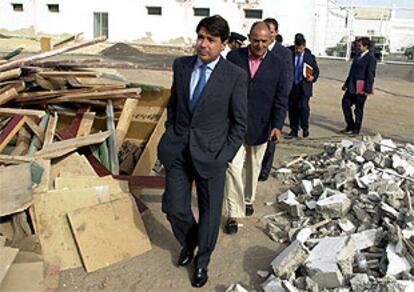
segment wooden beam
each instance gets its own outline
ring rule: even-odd
[[[36,136],[33,136],[32,140],[30,144],[28,153],[31,154],[35,153],[36,151],[42,147],[40,139]],[[48,122],[49,116],[50,115],[47,115],[43,116],[40,122],[39,127],[43,133],[46,128]]]
[[[127,99],[124,104],[121,114],[116,127],[116,145],[118,146],[118,150],[122,145],[124,141],[126,136],[136,109],[138,103],[138,99]]]
[[[44,131],[34,122],[32,118],[30,118],[26,117],[25,121],[30,130],[38,137],[41,143],[45,142],[44,141]]]
[[[26,163],[34,161],[35,158],[31,156],[22,156],[8,155],[0,154],[0,162],[8,164],[15,164]]]
[[[36,73],[45,78],[58,77],[95,77],[95,78],[103,76],[102,75],[102,73],[96,72],[91,72],[73,71],[44,71],[42,72]]]
[[[7,145],[13,138],[17,133],[23,126],[25,122],[25,120],[24,116],[19,115],[14,117],[13,118],[7,125],[0,135],[0,153],[2,152]]]
[[[26,155],[28,152],[31,139],[31,135],[32,136],[30,132],[26,127],[22,127],[18,133],[16,144],[16,146],[11,153],[11,155]]]
[[[92,129],[96,113],[94,112],[85,112],[82,117],[76,137],[86,136],[89,135]]]
[[[12,79],[16,79],[20,77],[21,73],[21,69],[20,68],[17,68],[9,70],[2,72],[0,72],[0,81],[8,80]]]
[[[74,44],[70,46],[42,53],[36,55],[23,58],[13,61],[8,62],[0,66],[0,73],[11,69],[18,68],[24,65],[29,64],[32,62],[44,59],[61,54],[79,49],[85,47],[90,46],[102,42],[106,40],[106,36],[102,36],[91,40],[85,41],[80,43]]]
[[[40,151],[36,152],[34,155],[37,157],[48,158],[52,159],[63,155],[68,153],[80,147],[94,144],[101,143],[107,139],[111,135],[111,131],[108,131],[94,134],[84,137],[79,137],[57,142],[50,144],[46,146]]]
[[[50,117],[47,128],[46,129],[44,140],[43,147],[52,143],[55,135],[57,123],[58,121],[58,114],[55,112],[53,116]]]
[[[119,173],[118,147],[117,146],[116,142],[115,125],[114,110],[113,109],[112,100],[109,99],[108,102],[106,112],[107,117],[106,122],[107,120],[107,128],[110,132],[111,130],[111,135],[108,140],[109,148],[109,152],[111,163],[111,170],[112,174],[118,175]]]
[[[46,112],[45,111],[37,110],[24,109],[10,108],[6,108],[0,107],[0,116],[10,116],[19,115],[32,117],[36,117],[40,118],[46,114]]]
[[[12,100],[16,97],[17,97],[18,93],[23,91],[25,88],[25,83],[24,81],[20,81],[20,82],[13,83],[8,85],[0,90],[0,105],[2,105]]]

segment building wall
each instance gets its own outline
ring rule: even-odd
[[[86,1],[76,0],[2,0],[0,4],[0,29],[12,31],[33,27],[34,31],[39,34],[76,34],[83,31],[85,38],[93,38],[93,12],[108,12],[109,40],[114,42],[127,41],[138,41],[142,43],[175,44],[191,44],[195,38],[195,28],[201,17],[193,16],[193,7],[210,8],[210,15],[219,14],[228,20],[231,30],[240,32],[246,35],[252,23],[260,19],[245,19],[244,14],[244,9],[263,9],[263,17],[274,17],[280,22],[280,31],[287,43],[291,45],[295,33],[303,32],[308,41],[308,46],[312,48],[314,43],[315,8],[314,0],[255,0],[251,1],[241,0],[119,0],[90,0]],[[147,15],[147,6],[162,6],[162,16]],[[11,3],[24,3],[24,12],[13,12],[11,4]],[[47,4],[59,4],[59,13],[53,13],[48,10]]]

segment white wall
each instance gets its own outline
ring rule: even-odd
[[[0,29],[13,31],[34,26],[36,33],[57,34],[67,33],[71,34],[84,33],[85,38],[93,38],[93,12],[108,12],[109,41],[135,41],[155,43],[184,44],[191,44],[195,38],[195,28],[201,17],[193,16],[193,7],[210,8],[210,15],[219,14],[228,20],[232,31],[237,31],[247,35],[249,28],[258,19],[244,19],[244,9],[263,9],[263,17],[274,17],[280,22],[280,32],[283,36],[286,44],[291,44],[295,33],[300,32],[304,34],[308,42],[308,47],[312,48],[315,42],[314,37],[315,11],[314,0],[263,0],[259,1],[227,0],[195,0],[191,1],[175,0],[92,0],[85,1],[78,0],[1,0],[0,5]],[[146,6],[162,6],[162,16],[148,16]],[[24,4],[24,12],[14,12],[10,3],[20,1]],[[59,4],[60,13],[50,13],[46,4]]]

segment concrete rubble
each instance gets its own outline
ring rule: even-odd
[[[289,187],[284,193],[278,194],[274,204],[278,213],[265,215],[266,231],[270,238],[279,243],[284,243],[288,246],[270,263],[272,271],[260,287],[264,291],[390,291],[413,291],[414,283],[414,214],[413,210],[414,184],[414,146],[410,144],[400,145],[378,135],[374,137],[363,137],[362,141],[344,140],[337,144],[326,144],[322,153],[299,158],[287,164],[289,166],[277,171],[275,177]]]

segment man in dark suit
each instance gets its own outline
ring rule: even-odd
[[[218,237],[221,218],[226,167],[241,145],[246,132],[247,104],[246,72],[219,56],[224,47],[229,33],[228,23],[218,15],[202,19],[197,27],[196,56],[176,58],[173,67],[173,82],[168,107],[166,130],[158,146],[158,157],[166,169],[166,186],[162,201],[162,208],[171,224],[173,232],[182,247],[178,262],[182,266],[189,264],[193,258],[195,248],[198,247],[198,252],[194,262],[195,268],[191,283],[195,287],[202,287],[208,280],[207,268]],[[197,224],[191,209],[191,191],[194,180],[197,188],[199,219]]]
[[[298,138],[299,124],[303,131],[303,137],[305,138],[309,136],[309,119],[310,111],[309,102],[310,98],[313,94],[313,85],[317,80],[319,76],[319,69],[315,57],[310,50],[306,48],[306,41],[303,35],[299,33],[295,35],[294,46],[289,47],[293,56],[292,63],[294,71],[293,86],[289,96],[289,117],[291,130],[287,137],[288,138]],[[313,71],[311,74],[303,74],[306,70],[305,66],[310,66]]]
[[[276,41],[277,36],[279,36],[278,31],[279,25],[276,19],[272,18],[267,18],[263,21],[269,26],[270,33],[271,35],[270,39],[270,43],[268,47],[269,51],[277,55],[282,58],[285,62],[285,73],[287,74],[288,86],[288,91],[289,93],[293,82],[293,69],[291,65],[292,63],[292,55],[289,49],[285,48],[281,43]],[[266,181],[270,173],[274,158],[275,150],[276,149],[274,141],[269,141],[267,147],[263,160],[262,165],[261,171],[259,177],[259,181]]]
[[[346,124],[346,128],[341,131],[341,133],[350,134],[351,136],[355,136],[359,134],[362,125],[364,106],[368,95],[372,94],[376,68],[376,59],[373,54],[369,52],[370,40],[364,37],[356,41],[356,48],[359,53],[358,55],[354,57],[348,76],[342,88],[345,92],[342,101],[342,108]],[[352,105],[355,105],[354,113],[355,115],[355,120],[354,120],[351,109]]]
[[[253,204],[255,199],[258,180],[264,153],[266,149],[268,140],[272,140],[276,143],[281,142],[281,133],[286,115],[287,107],[288,84],[284,61],[278,56],[268,51],[267,47],[269,43],[270,33],[268,26],[263,22],[256,22],[252,27],[249,34],[250,44],[247,48],[241,48],[231,51],[226,58],[249,74],[246,78],[248,84],[247,95],[248,103],[247,134],[243,144],[229,165],[226,175],[225,201],[226,213],[228,219],[224,229],[227,233],[232,234],[238,232],[238,218],[252,215],[254,211]],[[243,178],[244,164],[246,168],[246,174]]]

